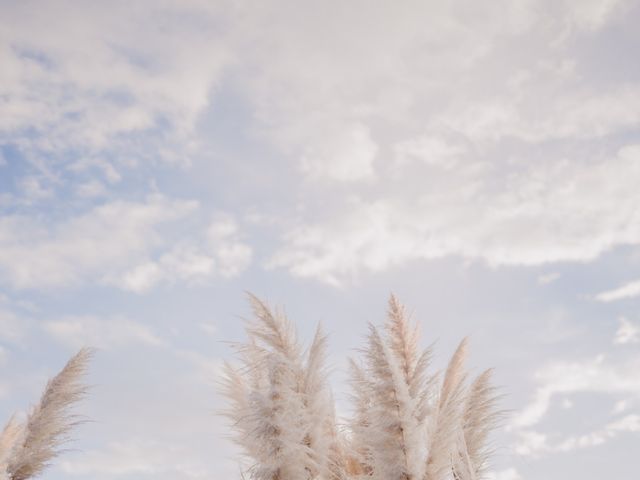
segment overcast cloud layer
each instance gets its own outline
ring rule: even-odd
[[[640,71],[638,66],[640,6],[631,0],[525,0],[489,2],[239,2],[191,0],[83,2],[28,0],[0,3],[0,400],[4,417],[34,400],[45,381],[79,345],[99,347],[90,380],[96,387],[81,411],[96,421],[80,430],[77,449],[46,475],[50,479],[230,478],[238,475],[238,460],[214,411],[222,406],[214,390],[220,363],[231,355],[225,342],[242,339],[241,319],[247,312],[245,289],[286,308],[307,339],[319,320],[332,335],[333,378],[342,415],[348,412],[341,368],[360,342],[368,321],[382,321],[387,295],[394,290],[424,324],[425,345],[437,339],[440,365],[463,335],[471,334],[473,366],[494,366],[513,414],[499,435],[493,480],[636,479],[635,458],[640,438]]]

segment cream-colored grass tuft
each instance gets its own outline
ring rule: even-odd
[[[255,296],[249,296],[255,318],[246,327],[249,342],[237,346],[241,364],[238,368],[227,364],[222,389],[232,406],[224,414],[230,419],[235,439],[251,462],[249,477],[258,480],[293,479],[343,479],[341,447],[335,422],[333,399],[326,383],[325,361],[326,351],[326,338],[319,328],[309,349],[305,352],[299,342],[294,328],[282,312],[272,310]]]
[[[86,388],[82,381],[82,376],[86,371],[92,352],[88,349],[82,349],[68,362],[61,372],[49,381],[39,401],[31,410],[24,421],[20,422],[15,417],[11,418],[0,435],[0,480],[23,480],[34,477],[41,473],[60,452],[60,448],[69,438],[70,431],[79,421],[71,412],[71,407],[85,395]]]

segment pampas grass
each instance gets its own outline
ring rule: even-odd
[[[485,371],[469,384],[465,363],[468,342],[465,338],[454,353],[442,378],[429,372],[432,349],[419,350],[419,329],[410,323],[403,307],[393,295],[390,299],[386,323],[381,327],[370,325],[366,345],[361,351],[361,360],[350,359],[353,414],[341,431],[338,427],[325,367],[327,339],[319,327],[309,348],[305,350],[298,340],[295,330],[283,312],[271,309],[256,297],[250,296],[254,317],[246,326],[247,342],[235,346],[239,359],[239,366],[226,365],[222,389],[229,402],[229,408],[224,413],[231,422],[233,437],[249,461],[248,478],[259,480],[340,480],[365,478],[375,480],[479,480],[484,478],[489,457],[488,436],[497,424],[500,415],[496,408],[497,396],[491,381],[491,370]]]
[[[225,414],[232,422],[236,441],[252,461],[249,476],[257,480],[335,478],[343,478],[340,449],[335,423],[332,398],[326,382],[325,362],[326,338],[319,328],[310,349],[305,353],[298,340],[294,328],[282,312],[272,310],[256,297],[250,296],[255,320],[247,325],[248,343],[236,346],[242,363],[239,368],[225,365],[226,375],[222,390],[230,401],[231,407]]]
[[[80,380],[86,370],[91,354],[91,350],[83,349],[70,359],[61,372],[49,381],[39,401],[31,410],[24,421],[18,421],[15,416],[11,418],[0,435],[0,480],[25,480],[36,476],[44,470],[53,458],[59,454],[61,445],[68,440],[70,431],[78,422],[77,418],[71,414],[71,407],[85,395],[86,388]]]

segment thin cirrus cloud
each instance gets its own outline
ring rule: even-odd
[[[535,379],[538,385],[531,401],[510,419],[507,429],[515,434],[518,439],[513,451],[521,456],[538,457],[554,453],[561,453],[579,449],[596,447],[613,440],[621,434],[640,432],[640,417],[636,412],[634,406],[640,402],[640,385],[634,372],[640,364],[640,358],[635,351],[625,351],[620,355],[613,351],[608,354],[599,354],[592,358],[585,358],[573,360],[555,360],[538,369],[535,374]],[[610,412],[604,425],[596,425],[593,430],[577,434],[563,432],[543,424],[544,420],[557,405],[560,399],[564,398],[563,408],[585,408],[570,401],[574,398],[580,402],[589,397],[585,394],[597,394],[608,400],[611,406]],[[614,344],[621,345],[637,341],[638,327],[623,318],[618,329],[615,333]]]
[[[176,202],[157,196],[141,202],[116,201],[100,205],[85,213],[58,223],[46,222],[20,214],[3,217],[0,224],[2,232],[0,262],[3,280],[16,288],[25,288],[72,285],[88,278],[102,277],[105,270],[121,268],[133,257],[146,253],[148,249],[159,243],[160,239],[156,229],[160,224],[176,220],[194,210],[198,204],[191,202]]]
[[[113,318],[105,319],[84,316],[79,318],[78,316],[48,321],[43,324],[44,331],[65,346],[75,349],[88,345],[103,349],[110,349],[133,345],[139,345],[161,347],[166,343],[146,326],[125,318]]]
[[[624,317],[619,318],[619,326],[614,339],[614,344],[620,345],[629,344],[640,343],[640,325],[632,322]]]
[[[534,399],[527,408],[523,409],[512,421],[513,427],[530,427],[538,424],[548,411],[552,400],[555,395],[594,391],[604,392],[612,395],[618,393],[640,396],[640,383],[629,374],[637,367],[639,358],[633,358],[621,363],[614,363],[606,362],[604,356],[600,355],[595,358],[572,362],[557,362],[540,369],[536,375],[540,385]]]
[[[191,23],[170,22],[175,35],[165,35],[158,24],[167,24],[173,15],[182,15],[193,20],[207,18],[200,12],[212,10],[197,2],[185,4],[166,2],[153,8],[131,11],[125,2],[115,2],[108,5],[78,5],[60,1],[43,4],[28,2],[3,7],[5,23],[5,42],[0,51],[3,66],[1,88],[7,101],[0,128],[15,142],[32,151],[45,151],[51,154],[78,148],[91,152],[110,150],[124,145],[131,152],[136,145],[126,141],[126,135],[153,129],[162,121],[169,121],[177,138],[184,138],[193,126],[197,113],[207,105],[209,91],[221,68],[227,61],[223,52],[216,52],[215,28],[193,28]],[[202,56],[188,46],[194,43],[208,43],[208,55]],[[49,22],[61,9],[69,12],[55,23]]]
[[[640,296],[640,281],[633,281],[614,289],[605,291],[597,294],[594,298],[598,301],[606,303],[635,297]]]
[[[236,222],[231,217],[212,222],[208,232],[200,233],[203,238],[200,245],[178,239],[176,246],[168,246],[161,228],[192,216],[198,208],[198,203],[193,201],[172,200],[156,194],[140,202],[115,201],[99,205],[87,212],[59,223],[44,222],[22,215],[6,216],[0,220],[0,276],[4,282],[15,288],[39,288],[73,286],[86,282],[110,284],[136,292],[143,292],[164,280],[189,280],[219,274],[226,276],[236,275],[248,266],[251,258],[251,248],[238,239]]]
[[[579,435],[572,435],[565,438],[554,444],[551,444],[547,436],[537,432],[522,432],[520,435],[521,441],[516,447],[515,451],[520,455],[528,457],[536,457],[556,453],[565,453],[580,449],[586,449],[600,446],[614,439],[621,434],[626,433],[635,433],[640,432],[640,415],[631,414],[614,421],[610,422],[600,429]]]
[[[229,216],[223,216],[212,222],[205,233],[202,245],[195,247],[189,244],[179,245],[164,253],[156,260],[148,260],[126,271],[114,281],[120,288],[138,293],[146,292],[161,283],[175,283],[179,282],[190,283],[202,281],[217,275],[225,278],[237,276],[248,267],[252,259],[252,248],[241,240],[236,220]]]

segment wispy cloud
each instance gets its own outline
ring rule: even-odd
[[[150,346],[165,346],[165,341],[152,332],[147,326],[126,318],[101,318],[93,316],[77,316],[44,322],[43,329],[58,341],[72,348],[93,347],[104,349],[109,349],[138,344]]]
[[[554,362],[536,372],[536,379],[540,385],[537,389],[532,402],[514,417],[511,424],[515,427],[530,427],[539,423],[549,409],[554,396],[563,394],[567,395],[584,392],[597,393],[604,393],[609,395],[624,394],[629,394],[640,397],[640,381],[632,373],[640,365],[640,357],[636,356],[631,358],[624,362],[607,362],[605,356],[599,355],[594,358],[571,362]]]
[[[604,303],[640,296],[640,281],[634,281],[612,290],[605,291],[600,293],[595,296],[595,299],[601,302],[606,302]]]
[[[555,281],[561,277],[561,274],[558,272],[550,272],[538,276],[537,280],[540,285],[546,285],[551,283]]]
[[[556,440],[552,442],[547,435],[530,431],[520,432],[520,441],[515,450],[518,454],[526,456],[538,456],[551,453],[565,453],[580,449],[587,448],[598,447],[612,440],[623,433],[636,433],[640,432],[640,415],[635,414],[631,414],[613,421],[609,423],[600,429],[578,435],[571,435],[567,437]]]
[[[233,277],[243,272],[249,265],[252,259],[252,248],[242,241],[236,220],[229,216],[223,216],[211,223],[203,235],[204,239],[197,246],[190,243],[175,246],[169,251],[163,254],[156,260],[148,260],[124,272],[120,278],[113,282],[122,288],[138,293],[146,292],[160,283],[166,283],[173,284],[177,282],[194,283],[201,282],[215,275],[226,277]]]
[[[162,281],[171,283],[195,280],[213,275],[234,276],[243,271],[250,264],[252,249],[240,239],[237,222],[229,216],[214,222],[208,228],[187,239],[181,235],[171,235],[170,239],[161,233],[167,225],[191,217],[197,209],[199,203],[192,201],[174,200],[154,194],[142,202],[110,201],[97,206],[85,213],[54,224],[23,215],[6,216],[0,219],[0,280],[16,289],[74,286],[86,282],[115,285],[127,290],[138,292],[146,291]]]
[[[52,24],[49,19],[57,16],[61,4],[51,3],[34,8],[31,4],[4,5],[5,35],[0,51],[3,66],[0,92],[6,100],[0,130],[11,133],[10,140],[31,157],[45,151],[59,159],[62,152],[128,152],[129,157],[148,158],[140,144],[159,146],[151,156],[171,161],[182,160],[169,149],[177,141],[188,141],[198,114],[207,106],[210,90],[229,59],[212,24],[214,8],[197,1],[180,2],[146,3],[144,8],[133,10],[127,4],[116,3],[107,7],[75,5],[72,12]],[[173,35],[167,35],[156,28],[158,22],[171,23]],[[165,139],[154,138],[148,134],[160,130]],[[206,56],[192,45],[206,46]],[[186,21],[170,21],[178,16]],[[194,22],[198,23],[200,28],[192,28]]]
[[[494,266],[540,265],[566,261],[589,262],[618,245],[640,243],[640,222],[634,214],[639,197],[636,184],[640,179],[637,157],[640,145],[622,147],[612,158],[596,158],[587,168],[582,160],[519,164],[497,162],[493,164],[468,161],[455,168],[437,169],[432,177],[426,177],[417,184],[406,173],[397,184],[389,182],[375,201],[353,196],[330,217],[323,215],[319,221],[307,220],[292,228],[285,237],[284,245],[272,256],[271,265],[286,268],[294,275],[315,278],[334,284],[342,284],[365,272],[378,272],[415,260],[425,260],[453,256],[482,261]]]
[[[576,449],[599,446],[615,438],[623,432],[640,432],[639,416],[635,412],[621,416],[631,405],[640,401],[640,384],[633,372],[640,367],[640,357],[633,352],[622,359],[608,358],[602,354],[593,358],[569,362],[558,361],[552,362],[537,371],[535,376],[538,386],[531,402],[513,416],[507,428],[516,435],[517,441],[515,452],[521,455],[534,457],[551,453],[569,452]],[[584,399],[588,395],[600,395],[608,397],[613,406],[606,424],[586,433],[575,434],[550,430],[539,426],[551,410],[553,400],[562,397],[569,401],[565,406],[571,408],[579,408],[570,398],[579,394]],[[616,334],[616,343],[620,335],[620,328]]]
[[[619,318],[619,327],[615,334],[614,343],[619,345],[635,343],[640,343],[640,326],[632,322],[624,317]]]
[[[141,202],[114,201],[100,205],[85,213],[57,223],[20,215],[6,216],[0,219],[0,277],[5,283],[17,288],[53,287],[76,284],[87,279],[99,280],[128,265],[138,257],[145,255],[163,243],[157,229],[160,225],[177,220],[192,212],[197,207],[197,203],[188,201],[175,201],[159,196],[152,196]]]

